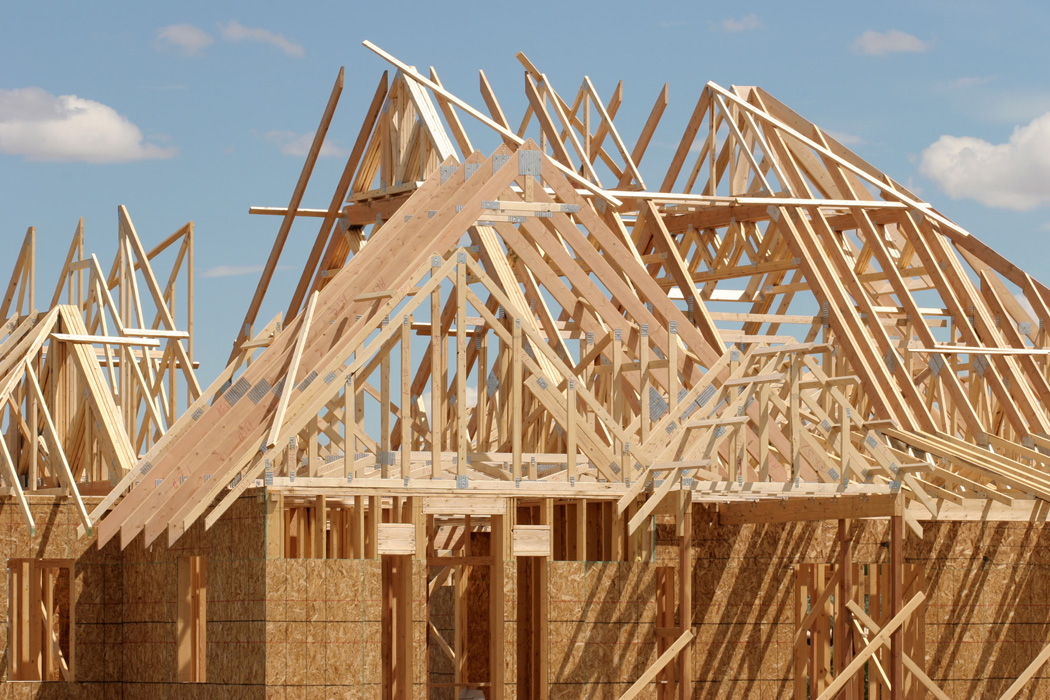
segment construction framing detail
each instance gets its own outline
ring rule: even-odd
[[[278,234],[224,370],[203,390],[193,372],[193,224],[188,224],[147,253],[124,207],[119,210],[119,252],[107,276],[77,230],[49,309],[36,311],[33,229],[26,236],[0,309],[1,488],[34,536],[39,525],[29,497],[69,497],[81,536],[115,561],[167,548],[177,557],[177,630],[171,680],[222,684],[226,667],[207,650],[237,619],[220,595],[234,561],[251,560],[265,605],[250,619],[267,625],[256,685],[346,687],[388,698],[650,697],[943,698],[979,690],[1005,698],[1042,686],[1049,617],[1024,640],[1023,666],[982,678],[952,656],[944,599],[964,600],[952,567],[979,555],[996,566],[1038,567],[1023,542],[1006,561],[982,539],[963,555],[956,550],[957,529],[1017,522],[1037,540],[1050,507],[1050,290],[759,87],[704,86],[661,180],[645,182],[641,166],[669,101],[664,85],[632,146],[614,121],[625,97],[622,84],[605,100],[587,77],[576,92],[561,92],[521,53],[527,112],[512,122],[481,72],[482,111],[444,88],[433,67],[425,75],[366,41],[392,68],[379,81],[327,210],[301,206],[344,85],[340,71],[288,207],[252,207],[251,213],[281,217]],[[26,652],[9,658],[8,679],[71,678],[73,637],[54,637],[53,610],[32,608],[59,563],[32,564],[17,552],[10,565],[11,605],[31,617],[7,638]],[[258,317],[295,220],[320,222],[286,312],[263,325]],[[706,579],[715,570],[737,572],[720,587],[741,588],[760,564],[768,618],[711,617],[722,593]],[[758,645],[760,662],[727,662],[714,651],[726,629]],[[307,638],[335,664],[297,676],[291,648]],[[152,267],[165,250],[175,260],[164,287]],[[176,289],[187,291],[185,326],[175,322]],[[474,149],[472,138],[500,143],[488,153]]]

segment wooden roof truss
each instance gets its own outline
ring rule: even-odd
[[[36,527],[25,496],[67,494],[76,502],[83,531],[91,531],[95,519],[88,514],[81,494],[106,495],[179,416],[179,392],[193,396],[200,392],[192,369],[192,335],[175,327],[173,312],[178,282],[192,278],[192,224],[187,224],[146,253],[125,208],[119,208],[118,251],[107,275],[95,255],[85,255],[83,220],[77,224],[47,312],[36,311],[35,229],[30,228],[21,248],[0,311],[6,321],[0,329],[0,466],[4,492],[16,496],[29,529]],[[156,258],[171,249],[172,268],[162,289],[152,268]],[[187,318],[192,319],[192,281],[185,286]],[[139,291],[147,289],[146,304]]]

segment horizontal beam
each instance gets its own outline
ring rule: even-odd
[[[877,495],[847,495],[822,498],[798,498],[764,499],[748,502],[725,503],[718,506],[719,523],[727,525],[734,524],[789,522],[887,517],[897,514],[900,507],[897,493]]]

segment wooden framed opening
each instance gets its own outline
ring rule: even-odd
[[[206,606],[206,563],[203,555],[178,558],[177,643],[177,677],[179,682],[206,682],[206,629],[207,625]]]
[[[850,627],[845,627],[846,617],[839,611],[852,601],[881,629],[893,618],[891,595],[892,573],[890,564],[851,564],[848,593],[843,592],[842,578],[834,565],[806,563],[795,566],[795,605],[796,633],[794,640],[795,697],[816,697],[828,687],[854,653],[867,645],[875,632],[853,614],[849,616]],[[872,655],[866,665],[845,688],[841,697],[851,700],[878,700],[891,697],[891,648],[887,644]],[[925,604],[921,604],[903,624],[903,655],[920,664],[925,660]],[[908,599],[925,589],[925,571],[920,564],[908,564],[903,567],[903,596]],[[909,700],[926,697],[927,689],[914,677],[910,667],[903,680],[903,690],[899,697]]]
[[[75,645],[73,561],[64,559],[10,559],[8,563],[9,586],[8,667],[9,679],[20,681],[74,681],[74,655]]]

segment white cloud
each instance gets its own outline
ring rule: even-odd
[[[264,139],[268,142],[277,145],[282,154],[300,157],[308,155],[314,137],[313,133],[296,134],[296,132],[279,130],[271,130],[264,135]],[[336,157],[345,156],[346,152],[331,142],[325,141],[322,146],[319,155],[321,157]]]
[[[970,198],[987,206],[1018,210],[1030,210],[1040,205],[1050,203],[1050,111],[1025,125],[1016,127],[1006,143],[994,144],[979,138],[971,137],[942,136],[922,153],[920,171],[937,183],[944,192],[953,198]]]
[[[236,21],[230,21],[224,25],[220,24],[220,28],[223,39],[236,42],[243,41],[251,41],[269,44],[279,49],[289,56],[300,58],[305,54],[303,46],[285,38],[283,34],[276,34],[263,28],[249,27],[242,25]]]
[[[200,55],[206,47],[213,43],[213,38],[206,32],[190,24],[178,24],[164,27],[158,30],[153,46],[161,50],[175,50],[185,55]]]
[[[877,32],[868,30],[862,33],[853,43],[852,47],[855,52],[866,55],[881,55],[904,52],[926,52],[929,48],[929,44],[910,34],[897,30],[892,30],[885,32]]]
[[[733,18],[728,18],[722,21],[720,26],[723,31],[730,32],[740,32],[754,30],[761,26],[759,19],[755,14],[749,14],[739,19]]]
[[[55,96],[37,87],[0,91],[0,152],[22,156],[29,160],[66,161],[105,163],[172,157],[177,151],[172,147],[163,147],[144,141],[142,132],[136,125],[107,105],[72,95]]]

